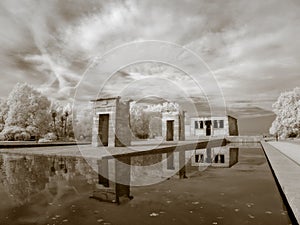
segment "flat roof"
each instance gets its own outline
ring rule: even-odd
[[[120,96],[116,96],[118,97],[113,97],[101,98],[93,100],[89,100],[92,102],[101,101],[107,100],[111,100],[120,99]]]

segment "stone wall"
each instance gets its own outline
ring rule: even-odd
[[[229,154],[230,157],[229,162],[229,167],[230,167],[237,163],[238,162],[239,152],[239,148],[229,148],[230,153]]]
[[[164,140],[166,140],[167,130],[167,121],[174,121],[173,126],[174,124],[173,131],[174,132],[173,139],[175,141],[181,141],[185,140],[185,127],[184,120],[185,120],[184,116],[184,112],[175,111],[169,112],[165,111],[167,112],[162,112],[162,135]]]
[[[184,141],[185,139],[185,111],[182,111],[179,115],[179,139],[180,141]]]
[[[258,143],[263,140],[263,136],[230,136],[226,137],[226,139],[228,142],[235,143]]]
[[[238,130],[237,119],[234,118],[230,116],[228,116],[229,126],[229,135],[233,136],[237,136],[238,134]]]
[[[130,115],[129,110],[129,103],[120,101],[119,97],[113,98],[99,99],[94,101],[94,113],[92,135],[92,145],[96,147],[103,145],[99,137],[99,115],[108,114],[109,116],[108,141],[108,147],[118,147],[127,146],[131,144],[131,136],[129,124]]]
[[[130,105],[128,101],[126,102],[118,101],[116,113],[116,133],[115,146],[119,147],[128,146],[131,144],[131,138],[132,136],[130,126]]]

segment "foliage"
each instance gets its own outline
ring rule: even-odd
[[[57,137],[55,133],[50,132],[48,133],[44,136],[45,137],[43,138],[48,140],[53,141],[57,140]]]
[[[295,136],[300,135],[300,88],[296,88],[292,91],[290,91],[282,93],[281,94],[277,100],[273,105],[273,110],[276,115],[276,119],[274,120],[270,129],[270,133],[273,134],[277,134],[283,138]]]
[[[90,141],[92,140],[92,136],[93,116],[92,111],[91,104],[90,106],[80,107],[78,107],[76,111],[74,113],[74,119],[73,123],[75,136],[77,140],[86,141]]]
[[[8,109],[8,107],[7,100],[5,99],[0,99],[0,132],[4,129],[5,121],[7,117],[9,107]]]
[[[166,102],[162,104],[148,104],[148,105],[136,103],[137,102],[133,102],[132,101],[130,110],[131,118],[130,123],[133,135],[141,139],[152,138],[157,136],[161,136],[161,131],[162,127],[161,120],[161,113],[164,111],[179,111],[179,107],[178,103]]]
[[[57,102],[52,102],[50,111],[51,117],[51,121],[49,125],[50,126],[53,133],[60,139],[66,139],[73,138],[74,136],[73,127],[72,122],[73,124],[72,112],[72,108],[70,103],[62,105],[64,104]]]
[[[1,133],[3,135],[3,139],[5,140],[12,141],[26,141],[30,140],[31,135],[30,134],[25,128],[22,128],[18,126],[6,126]]]
[[[2,132],[10,139],[14,139],[11,135],[15,135],[16,127],[19,129],[23,129],[32,136],[43,135],[48,131],[48,126],[50,118],[48,113],[50,104],[49,100],[39,92],[34,89],[34,88],[27,84],[22,84],[18,83],[11,92],[8,97],[7,101],[8,109],[7,118],[5,119],[5,123],[4,128]],[[13,133],[9,133],[10,130]]]
[[[70,103],[65,104],[54,101],[50,102],[47,97],[43,95],[31,86],[25,83],[21,84],[18,82],[10,93],[7,99],[0,99],[0,140],[8,140],[12,141],[17,140],[29,140],[33,136],[37,138],[42,137],[46,134],[45,140],[48,140],[49,132],[53,133],[56,138],[64,139],[74,139],[73,124],[73,119],[72,108]],[[85,136],[90,136],[92,126],[90,122],[86,124],[90,126],[90,131],[84,130],[83,132],[90,133]],[[85,118],[83,123],[87,122]]]

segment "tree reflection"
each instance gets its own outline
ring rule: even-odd
[[[68,193],[77,194],[81,191],[87,191],[86,184],[93,184],[97,183],[97,175],[83,159],[79,159],[62,157],[27,156],[8,154],[4,154],[0,156],[0,174],[1,182],[5,190],[14,200],[18,205],[22,205],[30,201],[35,197],[42,194],[44,198],[51,202],[59,201],[61,199]]]

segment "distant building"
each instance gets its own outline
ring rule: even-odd
[[[229,116],[214,116],[210,117],[197,117],[191,118],[190,131],[190,136],[196,136],[194,137],[205,136],[237,136],[238,134],[238,128],[237,121],[238,120],[233,117]]]

